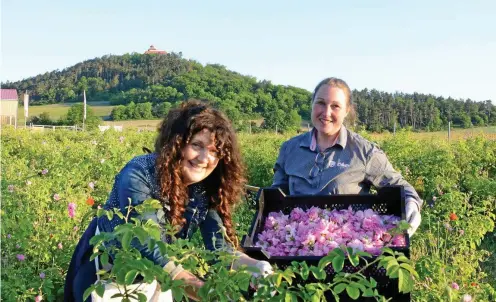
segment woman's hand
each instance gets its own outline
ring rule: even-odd
[[[270,263],[266,261],[258,261],[256,265],[254,266],[257,267],[260,271],[260,275],[265,278],[266,277],[274,273],[273,269]]]
[[[413,199],[409,198],[411,199],[407,199],[406,206],[406,219],[409,224],[410,224],[410,228],[408,229],[408,233],[410,237],[413,235],[419,226],[421,222],[421,216],[417,202]]]
[[[233,265],[233,269],[237,269],[239,267],[243,265],[254,267],[258,269],[260,273],[251,273],[256,277],[262,276],[265,277],[273,273],[273,271],[272,267],[269,262],[265,261],[260,261],[256,259],[252,258],[245,254],[240,252],[236,252],[239,258],[235,261]]]
[[[194,275],[188,271],[184,270],[177,274],[175,280],[182,280],[186,283],[185,291],[189,298],[199,302],[200,298],[198,296],[198,292],[200,288],[204,285],[204,282]]]

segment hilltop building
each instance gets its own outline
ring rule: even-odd
[[[147,51],[146,50],[144,54],[167,54],[167,52],[163,50],[159,50],[154,47],[154,45],[150,45],[149,49]]]

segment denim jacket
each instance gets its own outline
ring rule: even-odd
[[[107,211],[114,208],[119,208],[125,216],[130,200],[133,206],[140,205],[144,200],[152,198],[165,202],[159,195],[160,189],[157,180],[157,175],[155,165],[157,154],[153,153],[133,158],[120,172],[116,177],[110,196],[104,207]],[[216,210],[209,208],[210,199],[206,194],[206,190],[202,183],[198,183],[189,186],[189,200],[184,215],[186,222],[183,227],[176,236],[183,239],[190,238],[199,227],[204,241],[205,247],[211,251],[227,245],[220,230],[224,224]],[[141,254],[166,270],[173,275],[177,275],[182,270],[181,266],[176,267],[174,263],[168,261],[167,256],[162,256],[157,246],[152,250],[148,249],[148,244],[141,245],[138,240],[133,240],[132,245],[140,250]],[[98,227],[101,232],[111,232],[118,225],[124,222],[115,214],[110,222],[105,215],[98,219]],[[166,221],[165,211],[161,209],[142,218],[147,219],[152,219],[160,225],[165,227]],[[168,242],[164,232],[161,237],[163,241]],[[131,215],[136,216],[136,212]],[[167,202],[165,207],[167,211]]]

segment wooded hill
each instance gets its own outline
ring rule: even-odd
[[[30,95],[30,104],[45,104],[82,101],[82,94],[85,89],[88,101],[109,101],[113,104],[126,106],[116,108],[111,116],[115,119],[134,119],[149,115],[161,117],[177,102],[190,98],[205,99],[212,101],[220,108],[239,126],[244,125],[246,120],[264,118],[264,127],[272,129],[277,127],[281,130],[300,127],[301,119],[310,120],[310,91],[292,86],[274,85],[269,81],[261,80],[232,71],[221,65],[215,64],[203,65],[193,60],[183,59],[181,53],[157,54],[143,54],[133,53],[121,55],[108,55],[79,63],[63,70],[57,70],[16,82],[1,83],[3,88],[15,88],[21,93],[27,90]],[[396,121],[397,128],[410,127],[416,130],[437,130],[446,126],[449,120],[453,125],[465,128],[473,126],[496,125],[496,108],[489,100],[481,102],[440,97],[428,94],[389,93],[375,90],[364,89],[359,91],[353,89],[353,99],[357,109],[356,126],[372,131],[392,130]]]

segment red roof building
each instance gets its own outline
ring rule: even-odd
[[[16,89],[0,89],[0,100],[18,100],[18,96],[17,91]]]
[[[16,89],[0,89],[0,124],[8,124],[12,125],[17,126],[18,102],[18,95]]]
[[[147,51],[146,50],[144,54],[167,54],[167,52],[163,50],[159,50],[154,47],[154,45],[151,45]]]

